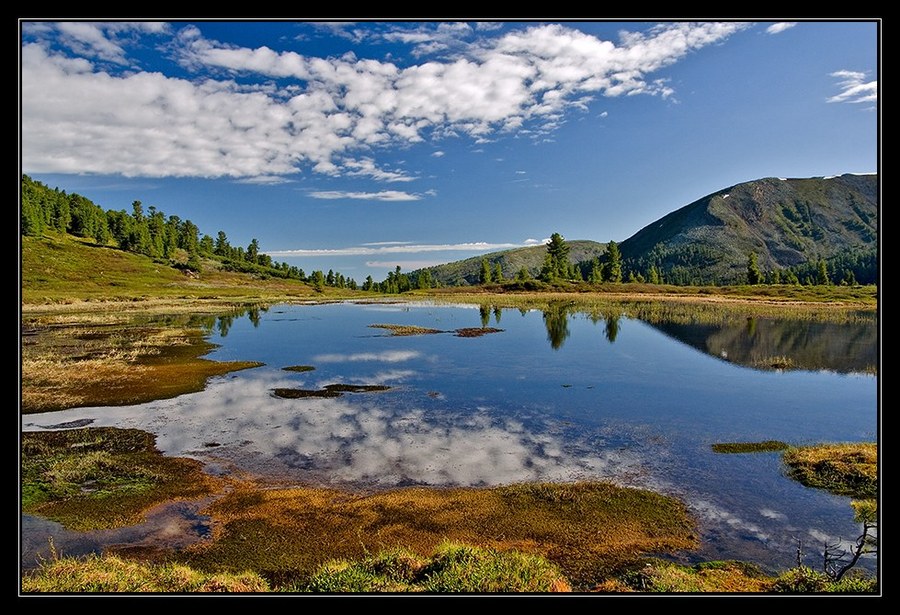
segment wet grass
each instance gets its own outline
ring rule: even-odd
[[[390,331],[392,336],[409,336],[433,334],[444,333],[444,331],[436,329],[422,327],[409,325],[381,324],[373,324],[368,327],[383,329]]]
[[[411,488],[361,495],[320,488],[260,489],[246,484],[226,495],[204,512],[213,515],[215,540],[209,545],[193,547],[183,554],[184,562],[204,570],[256,570],[273,583],[307,583],[325,563],[334,560],[357,560],[386,549],[401,548],[425,558],[447,540],[499,551],[513,550],[544,557],[557,566],[575,586],[588,586],[643,554],[690,548],[696,544],[693,523],[680,501],[647,491],[622,488],[604,483],[580,483],[572,484],[529,484],[483,489],[437,489]]]
[[[464,328],[456,329],[455,333],[457,337],[462,337],[466,338],[479,337],[489,334],[503,332],[503,329],[499,329],[490,327],[474,327],[472,328]]]
[[[219,481],[205,474],[199,461],[189,459],[165,457],[155,448],[155,436],[141,430],[106,428],[84,428],[61,431],[26,432],[21,435],[21,512],[39,515],[56,521],[73,530],[81,531],[119,527],[137,523],[145,511],[158,504],[179,499],[196,499],[220,489]]]
[[[759,442],[742,442],[716,443],[712,445],[712,450],[717,453],[746,453],[769,452],[776,452],[785,450],[789,448],[789,444],[775,440],[768,440]]]
[[[313,371],[316,369],[314,366],[306,365],[296,365],[284,367],[281,369],[285,371],[296,372],[306,372]]]
[[[875,498],[878,493],[878,445],[874,443],[837,443],[792,448],[784,453],[783,459],[790,477],[807,486],[823,489],[836,494],[862,499]]]
[[[92,321],[79,316],[68,322],[64,319],[30,319],[23,324],[21,409],[24,414],[91,405],[96,406],[135,404],[202,390],[210,377],[263,365],[256,362],[219,362],[201,358],[216,346],[205,340],[205,334],[199,326],[161,320],[124,318],[120,316],[109,316],[110,322],[98,322],[98,314]]]

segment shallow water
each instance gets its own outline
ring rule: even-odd
[[[259,361],[267,366],[214,378],[205,391],[136,406],[116,408],[84,408],[24,417],[24,429],[42,429],[74,421],[91,421],[91,425],[142,428],[158,435],[157,446],[167,454],[203,458],[219,473],[240,469],[296,483],[373,488],[413,485],[494,485],[514,482],[601,479],[658,490],[682,498],[699,520],[704,546],[691,559],[746,559],[777,572],[794,564],[798,538],[812,554],[823,542],[850,541],[859,534],[847,498],[804,487],[784,476],[779,453],[728,455],[712,453],[712,443],[778,439],[792,444],[875,440],[878,422],[877,381],[869,365],[874,363],[875,325],[820,326],[786,321],[765,321],[737,328],[648,323],[623,317],[592,318],[563,307],[540,311],[418,304],[341,304],[280,306],[245,317],[218,321],[209,338],[221,346],[209,355],[212,359]],[[283,399],[272,394],[275,388],[320,389],[331,384],[388,385],[389,391],[348,392],[334,398]],[[781,371],[744,367],[772,356],[791,357],[795,366],[816,365],[816,369]],[[372,324],[411,325],[439,329],[447,333],[396,337]],[[486,326],[503,330],[479,337],[457,337],[455,329]],[[41,528],[32,524],[22,530],[30,544],[41,542]],[[294,365],[314,365],[315,371],[289,372],[281,368]]]

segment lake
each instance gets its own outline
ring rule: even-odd
[[[281,305],[211,322],[209,339],[219,345],[208,358],[263,362],[265,366],[212,379],[205,391],[136,406],[83,408],[23,417],[24,431],[71,424],[141,428],[157,435],[157,446],[167,454],[205,460],[211,472],[249,471],[278,481],[369,489],[416,485],[481,486],[527,481],[609,480],[622,485],[648,488],[681,498],[699,521],[703,547],[684,559],[743,559],[774,573],[794,565],[798,539],[809,554],[806,564],[819,567],[814,553],[825,543],[854,541],[859,533],[848,499],[803,486],[785,476],[779,453],[717,454],[710,447],[717,442],[779,440],[798,445],[825,442],[875,441],[878,433],[877,328],[875,320],[839,324],[755,317],[731,326],[656,319],[651,323],[612,312],[588,314],[565,302],[533,310],[471,305],[348,302],[308,305]],[[50,534],[66,554],[95,550],[99,545],[151,539],[155,536],[209,531],[195,511],[184,511],[176,530],[146,529],[76,535],[38,518],[23,517],[23,566],[31,566]],[[441,332],[399,337],[379,324],[425,327]],[[288,366],[309,366],[310,371],[284,371]],[[867,558],[862,565],[874,570],[875,558]]]

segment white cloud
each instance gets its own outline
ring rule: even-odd
[[[422,195],[398,191],[362,192],[340,191],[316,191],[309,194],[312,198],[331,200],[345,199],[358,200],[393,201],[415,201],[423,199]]]
[[[415,180],[416,178],[405,174],[399,171],[390,171],[378,168],[372,158],[364,158],[359,160],[344,160],[342,167],[345,171],[343,174],[350,176],[358,176],[369,177],[376,180],[388,182],[407,182]]]
[[[779,22],[771,25],[766,28],[766,34],[776,34],[780,33],[797,25],[797,22]]]
[[[443,157],[445,154],[445,152],[439,150],[434,152],[430,155],[433,157],[438,157],[436,158]]]
[[[249,177],[234,180],[238,183],[256,185],[276,185],[285,183],[289,183],[292,181],[280,176],[262,175],[261,176]]]
[[[866,74],[862,72],[843,70],[832,72],[830,76],[834,77],[838,79],[838,84],[841,89],[840,93],[827,99],[827,102],[841,102],[856,103],[873,102],[877,101],[878,93],[878,80],[866,81]]]
[[[456,251],[470,252],[474,253],[536,245],[533,240],[527,240],[524,244],[506,243],[493,243],[481,242],[450,244],[417,244],[383,245],[364,244],[360,246],[343,248],[297,249],[269,251],[264,252],[273,257],[305,257],[328,256],[373,256],[385,254],[409,254],[433,252]]]
[[[58,34],[80,58],[65,57],[36,42],[24,45],[22,52],[22,167],[30,173],[96,173],[154,177],[171,176],[258,178],[290,175],[309,167],[316,173],[357,176],[392,182],[415,179],[410,173],[381,167],[374,157],[354,155],[451,135],[466,135],[477,143],[495,140],[502,134],[523,134],[539,140],[564,122],[567,110],[586,109],[592,95],[617,96],[643,94],[670,96],[673,90],[664,79],[647,77],[703,47],[719,42],[749,24],[689,22],[659,25],[644,32],[623,33],[617,44],[562,25],[535,25],[501,34],[483,34],[464,23],[425,24],[368,35],[391,36],[417,44],[470,40],[453,57],[400,67],[392,62],[358,58],[353,54],[323,58],[263,47],[250,49],[206,39],[195,26],[185,26],[173,34],[171,47],[183,66],[203,76],[191,81],[157,72],[104,72],[85,58],[127,62],[124,43],[138,31],[166,32],[166,24],[97,24],[74,22],[59,27]],[[392,192],[317,193],[317,198],[352,198],[413,201],[422,195]],[[346,33],[350,26],[342,23],[337,30]]]
[[[103,22],[66,21],[52,24],[60,35],[60,41],[77,53],[102,60],[122,64],[127,63],[125,50],[123,46],[133,32],[140,32],[158,34],[168,31],[168,25],[163,22]]]

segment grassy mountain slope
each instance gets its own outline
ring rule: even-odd
[[[505,279],[512,279],[524,266],[534,278],[539,274],[547,251],[546,245],[542,245],[507,250],[474,257],[428,268],[433,280],[444,286],[459,286],[477,284],[480,276],[482,259],[486,258],[493,269],[499,262]],[[570,249],[570,261],[575,262],[588,261],[605,253],[606,244],[585,240],[566,241]],[[416,276],[424,270],[413,272]]]
[[[756,253],[761,270],[781,269],[831,257],[844,252],[876,249],[878,226],[878,179],[876,175],[844,175],[831,178],[787,179],[767,178],[735,185],[702,198],[667,215],[642,229],[620,245],[627,267],[643,271],[654,263],[667,278],[678,277],[677,283],[745,282],[748,253]]]
[[[265,279],[249,274],[225,271],[217,261],[205,261],[202,274],[190,276],[169,265],[144,256],[108,247],[99,246],[90,241],[54,233],[39,237],[21,237],[21,287],[23,304],[66,303],[83,300],[104,301],[139,300],[146,297],[180,299],[225,299],[258,300],[272,296],[289,297],[309,297],[317,294],[309,285],[296,280],[269,278]]]

